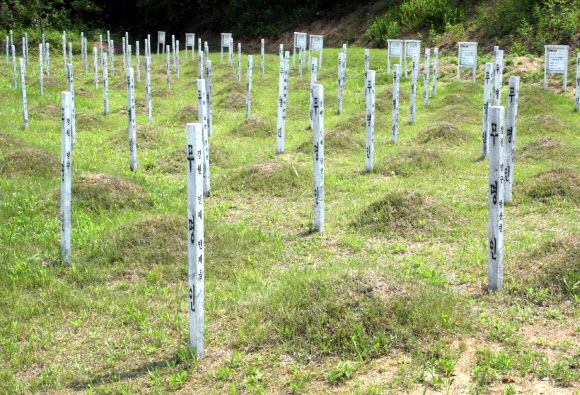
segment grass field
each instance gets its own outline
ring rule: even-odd
[[[103,116],[103,89],[94,90],[92,74],[85,75],[75,55],[77,140],[72,159],[72,265],[63,268],[59,262],[60,98],[67,85],[58,51],[53,48],[51,76],[45,79],[44,98],[39,95],[37,58],[32,55],[27,77],[30,129],[23,130],[20,91],[12,89],[12,65],[0,67],[0,393],[56,393],[81,391],[89,393],[349,393],[356,394],[409,393],[580,393],[580,141],[580,114],[574,113],[573,92],[560,93],[554,77],[547,92],[542,90],[543,62],[534,57],[506,58],[504,84],[512,74],[522,76],[513,203],[505,208],[505,288],[496,294],[487,294],[487,161],[479,160],[484,65],[492,56],[481,56],[476,86],[464,70],[464,81],[456,83],[455,56],[441,56],[438,95],[422,108],[422,77],[418,89],[416,124],[408,124],[410,80],[402,81],[399,142],[390,144],[392,78],[386,72],[386,50],[370,50],[370,68],[377,71],[374,171],[364,173],[365,109],[363,90],[363,48],[349,48],[347,78],[342,115],[337,115],[337,49],[326,49],[318,80],[325,90],[326,232],[313,234],[312,131],[308,129],[309,72],[299,81],[297,68],[291,68],[285,155],[275,155],[278,54],[266,55],[266,77],[260,78],[259,56],[254,56],[252,118],[245,120],[245,64],[243,82],[212,52],[214,134],[210,141],[212,195],[206,199],[206,357],[196,362],[187,350],[187,255],[185,123],[197,121],[196,62],[182,60],[180,80],[172,74],[171,89],[166,89],[164,60],[152,57],[153,123],[147,124],[144,76],[136,85],[138,172],[129,171],[126,92],[121,56],[116,56],[116,77],[110,77],[110,115]]]

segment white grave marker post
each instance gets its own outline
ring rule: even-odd
[[[323,49],[323,37],[325,36],[319,35],[310,35],[309,38],[310,38],[309,47],[309,60],[311,59],[312,55],[312,51],[319,51],[318,64],[319,69],[322,69],[322,65],[323,63],[322,59]]]
[[[115,74],[114,56],[115,52],[114,41],[112,40],[110,41],[111,45],[110,49],[111,55],[110,53],[111,67],[111,73],[113,77]]]
[[[84,34],[85,33],[81,32],[81,61],[84,66],[86,60],[84,54],[85,56],[84,47]]]
[[[13,31],[11,30],[9,31],[10,39],[10,46],[14,45],[13,36]]]
[[[192,60],[194,60],[195,46],[195,34],[193,33],[186,33],[185,50],[185,60],[187,63],[187,56],[188,48],[192,49],[191,50],[191,54]],[[223,47],[222,49],[222,63],[223,61]]]
[[[280,58],[279,75],[279,89],[277,115],[277,134],[276,153],[280,154],[284,153],[285,147],[285,122],[284,109],[285,105],[284,94],[284,88],[285,84],[284,80],[285,76],[285,60]]]
[[[94,61],[93,64],[94,84],[95,90],[98,90],[98,74],[97,55],[97,48],[95,47],[93,47],[93,57]]]
[[[25,33],[26,50],[25,55],[26,53],[26,59],[25,59],[27,64],[28,64],[29,58],[29,46],[28,35],[26,31]]]
[[[520,78],[512,75],[509,79],[508,88],[508,94],[506,114],[505,127],[506,134],[505,139],[506,143],[505,148],[505,203],[511,203],[512,199],[513,184],[514,178],[515,152],[516,144],[517,116],[518,110],[519,96]]]
[[[135,111],[135,104],[134,81],[134,70],[131,68],[127,68],[127,77],[128,119],[128,135],[129,139],[130,161],[130,169],[134,172],[138,170],[137,157],[136,126]]]
[[[111,41],[110,36],[110,32],[111,31],[107,30],[107,50],[110,51]]]
[[[265,67],[265,43],[264,39],[261,39],[261,75],[262,79],[264,77]]]
[[[203,177],[204,181],[203,192],[204,196],[210,196],[210,174],[209,151],[208,121],[207,116],[207,98],[205,82],[203,79],[198,79],[197,82],[198,108],[198,112],[199,122],[202,126],[203,140]],[[200,51],[198,52],[202,53],[204,52]]]
[[[241,67],[241,43],[238,43],[238,82],[241,82],[241,74],[242,76]]]
[[[417,55],[420,59],[421,51],[421,40],[404,40],[404,54],[405,52],[404,59],[404,73],[405,79],[407,76],[407,59],[413,59]]]
[[[283,115],[285,120],[286,118],[287,109],[287,105],[289,98],[289,74],[290,66],[289,58],[290,60],[289,51],[285,51],[285,60],[284,58],[285,63],[284,84],[284,102],[285,102]]]
[[[168,55],[166,57],[166,65],[167,83],[167,87],[170,88],[170,59]],[[167,44],[166,49],[169,53],[169,45],[168,46]]]
[[[137,81],[139,84],[141,79],[140,66],[140,45],[139,41],[136,41],[136,65],[137,77]]]
[[[431,96],[433,99],[436,95],[437,89],[438,69],[438,58],[439,48],[434,48],[433,53],[433,58],[434,56],[433,63],[433,80],[431,94]]]
[[[301,51],[299,51],[299,79],[302,79],[302,68],[303,56],[303,52]]]
[[[123,70],[125,70],[127,69],[126,52],[126,46],[125,39],[123,36],[122,41],[123,59]]]
[[[107,55],[108,54],[105,53],[101,54],[101,59],[103,75],[103,82],[104,102],[104,115],[108,115],[109,111],[108,87],[108,60]]]
[[[401,75],[401,65],[394,65],[393,70],[393,92],[392,123],[392,143],[396,143],[398,136],[399,112],[399,86]]]
[[[324,102],[323,85],[315,84],[313,91],[313,100],[312,104],[313,110],[313,156],[314,178],[314,231],[321,233],[324,232],[324,198],[325,194],[324,185]]]
[[[576,74],[575,93],[575,109],[576,111],[580,111],[580,51],[577,56],[577,70]]]
[[[203,77],[203,66],[204,56],[203,51],[199,51],[198,56],[198,79],[202,79]]]
[[[212,63],[210,60],[206,60],[205,75],[207,102],[208,132],[208,136],[212,137],[213,133],[213,109],[212,86]]]
[[[99,49],[99,57],[103,52],[103,41],[102,34],[100,34],[99,37],[100,46]]]
[[[60,213],[60,220],[61,224],[60,235],[61,259],[64,265],[70,264],[71,250],[71,139],[72,117],[72,95],[68,92],[62,92],[61,141],[61,190]]]
[[[563,90],[566,91],[567,85],[568,59],[569,45],[545,45],[545,56],[544,79],[544,89],[547,89],[547,73],[558,74],[563,74]]]
[[[497,106],[501,106],[502,85],[503,77],[503,50],[498,50],[497,55],[494,60],[494,82],[493,101],[492,105]]]
[[[46,45],[46,70],[47,76],[50,76],[50,43],[47,42]]]
[[[367,75],[369,68],[369,60],[370,62],[369,50],[367,49],[365,49],[364,56],[364,81],[368,80],[367,79]],[[366,99],[367,91],[366,86],[363,86],[364,93],[365,97],[365,101],[366,103]]]
[[[84,49],[85,53],[84,52],[85,59],[85,75],[88,74],[88,42],[86,38],[85,39]]]
[[[428,103],[429,91],[430,67],[430,49],[426,48],[425,51],[424,75],[424,80],[423,101],[423,107],[427,107]]]
[[[66,37],[66,33],[67,32],[63,31],[62,38],[62,44],[63,62],[64,71],[66,74]]]
[[[72,42],[70,42],[68,43],[69,53],[69,63],[72,64],[73,64],[73,55],[72,46]]]
[[[416,103],[417,83],[419,70],[419,56],[414,56],[412,61],[411,76],[411,92],[410,105],[409,121],[412,125],[415,123]]]
[[[151,37],[149,33],[147,36],[147,41],[148,47],[147,51],[148,53],[148,57],[152,58],[151,57]]]
[[[204,54],[205,64],[207,67],[207,63],[209,60],[209,47],[207,42],[205,42],[204,45]]]
[[[153,122],[152,121],[152,111],[151,88],[151,80],[150,76],[151,57],[149,56],[145,58],[146,85],[146,90],[147,112],[147,118],[149,123]]]
[[[22,99],[23,117],[23,121],[24,129],[28,129],[28,120],[27,99],[26,95],[25,74],[25,61],[24,57],[19,59],[20,69],[20,75],[21,85]]]
[[[127,60],[128,68],[132,68],[132,46],[128,44],[127,45]]]
[[[311,71],[310,92],[310,104],[309,109],[310,107],[309,125],[312,130],[313,125],[312,124],[313,117],[312,106],[312,94],[314,85],[317,83],[317,58],[312,58],[311,61],[311,65],[310,67]]]
[[[180,64],[179,55],[179,40],[176,40],[176,42],[177,52],[175,53],[176,71],[176,78],[179,79],[180,77],[180,71],[179,62]]]
[[[204,164],[203,153],[204,148],[203,139],[203,126],[199,123],[187,123],[186,128],[187,161],[188,237],[188,287],[189,291],[188,300],[189,344],[189,349],[194,352],[197,359],[204,357],[204,233],[203,168]]]
[[[25,67],[26,69],[26,42],[25,37],[22,37],[22,51]]]
[[[458,42],[458,73],[457,75],[458,83],[461,79],[461,67],[472,68],[472,81],[474,84],[476,79],[477,61],[477,54],[478,42]]]
[[[488,124],[489,110],[492,104],[492,94],[493,89],[492,85],[493,75],[493,63],[486,63],[485,67],[484,84],[483,107],[482,134],[482,146],[481,157],[486,158],[488,154],[489,150],[488,141],[487,142],[488,134]]]
[[[342,113],[343,89],[343,78],[342,78],[344,62],[344,55],[341,51],[340,53],[338,53],[338,88],[337,90],[338,94],[337,113],[340,114]]]
[[[157,56],[159,56],[159,46],[161,46],[162,54],[165,55],[165,32],[159,31],[158,32],[157,51]]]
[[[43,52],[44,52],[43,48],[43,44],[39,44],[39,79],[40,93],[42,97],[43,95],[43,73],[44,75],[43,66],[44,61],[43,58]]]
[[[488,203],[489,214],[488,233],[488,291],[499,291],[503,286],[503,259],[504,235],[503,231],[504,191],[504,169],[505,165],[504,158],[504,118],[505,112],[503,107],[495,106],[491,106],[489,111],[490,125],[489,142],[490,146],[489,153],[489,183],[490,187]]]
[[[229,49],[229,61],[231,68],[231,72],[234,72],[234,62],[233,43],[233,39],[230,39],[229,44],[228,51]]]
[[[280,61],[282,61],[284,57],[284,55],[283,44],[280,44],[279,47],[279,57]]]
[[[343,61],[344,65],[343,66],[344,82],[346,82],[347,61],[347,44],[343,44],[343,52],[344,56]]]
[[[172,40],[171,45],[173,57],[173,66],[176,67],[176,60],[175,56],[176,48],[176,44],[175,35],[172,35]]]
[[[11,46],[12,54],[13,74],[13,85],[14,89],[17,89],[18,85],[17,79],[16,64],[16,55],[15,46],[13,45]]]
[[[200,38],[198,38],[198,51],[203,51],[202,44],[202,39]]]
[[[74,83],[74,78],[73,65],[68,63],[67,68],[68,90],[71,94],[72,104],[72,114],[71,118],[72,122],[71,133],[71,146],[74,147],[76,146],[76,106],[75,102]]]
[[[247,77],[246,104],[246,119],[250,118],[251,112],[251,104],[252,82],[252,69],[253,57],[252,55],[248,55]]]
[[[9,66],[9,51],[10,53],[9,46],[9,38],[10,37],[6,36],[6,65]]]
[[[366,83],[365,83],[367,92],[365,96],[366,102],[366,146],[365,167],[366,171],[370,171],[373,169],[374,159],[374,137],[375,115],[375,70],[368,70],[366,77]]]

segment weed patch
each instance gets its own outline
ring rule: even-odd
[[[170,123],[173,125],[177,125],[182,126],[188,123],[194,123],[198,121],[199,114],[198,113],[198,105],[190,105],[182,108],[177,111],[170,119]]]
[[[572,151],[562,141],[549,137],[541,137],[524,145],[521,149],[521,158],[525,160],[537,161],[549,159],[550,160],[562,161]]]

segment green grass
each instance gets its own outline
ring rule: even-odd
[[[210,140],[212,195],[206,199],[206,358],[196,361],[188,351],[185,141],[185,122],[197,122],[196,62],[182,62],[181,79],[172,74],[171,89],[166,89],[164,61],[153,56],[153,123],[146,123],[144,79],[136,84],[138,172],[129,171],[125,83],[116,57],[116,76],[110,78],[110,115],[103,115],[102,89],[96,90],[75,56],[78,137],[72,158],[72,264],[66,268],[59,264],[60,122],[60,93],[66,86],[58,52],[52,49],[52,77],[45,79],[45,96],[40,98],[34,52],[27,73],[30,130],[22,129],[20,91],[11,89],[11,71],[0,65],[0,372],[0,392],[73,392],[123,393],[180,391],[199,393],[396,393],[427,390],[516,393],[540,388],[568,391],[578,387],[580,286],[578,204],[580,200],[579,125],[570,93],[555,93],[558,81],[550,80],[550,92],[540,89],[542,76],[510,67],[510,74],[529,73],[521,90],[513,203],[505,208],[505,291],[487,295],[487,161],[479,161],[482,102],[482,65],[475,86],[468,75],[457,84],[453,56],[441,56],[438,92],[425,109],[418,99],[416,123],[408,124],[410,81],[402,81],[399,142],[390,144],[392,77],[386,74],[385,50],[370,50],[371,68],[377,70],[374,171],[364,172],[364,143],[363,48],[350,47],[342,116],[336,113],[336,49],[326,48],[318,81],[325,86],[325,145],[326,233],[313,234],[312,132],[308,127],[309,75],[299,82],[297,68],[291,71],[285,154],[275,155],[278,55],[268,54],[264,79],[255,61],[251,119],[245,120],[245,86],[213,52],[214,134]]]

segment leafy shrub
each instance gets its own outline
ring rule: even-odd
[[[451,0],[408,0],[401,5],[401,21],[404,26],[412,30],[430,26],[440,30],[445,27],[448,23],[455,23],[464,19],[464,15],[461,9],[457,6],[462,3]]]
[[[387,44],[387,39],[395,39],[399,37],[401,30],[397,16],[397,9],[394,9],[376,18],[369,26],[366,32],[366,39],[371,42],[372,45],[377,46],[383,46]]]

